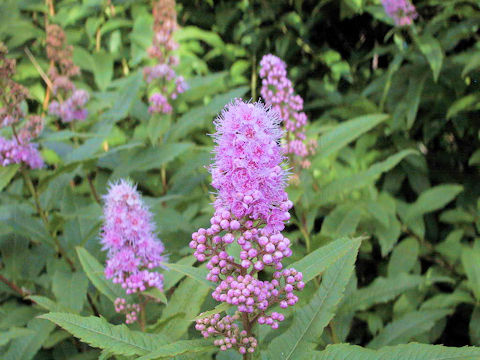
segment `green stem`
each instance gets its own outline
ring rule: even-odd
[[[253,101],[254,101],[258,100],[256,98],[257,78],[256,61],[256,54],[253,54],[252,59],[252,65],[251,84],[251,92]]]

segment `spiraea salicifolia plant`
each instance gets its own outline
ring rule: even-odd
[[[150,57],[156,61],[156,65],[144,68],[144,76],[146,81],[150,86],[153,92],[149,98],[149,112],[168,114],[172,112],[171,100],[176,99],[178,95],[186,90],[187,85],[183,77],[176,74],[174,68],[178,63],[178,57],[173,54],[173,51],[177,49],[178,45],[173,36],[177,26],[175,4],[175,0],[158,0],[153,3],[154,33],[152,44],[148,51]]]
[[[408,0],[382,0],[382,4],[384,8],[387,15],[394,21],[397,26],[402,26],[411,25],[418,15],[415,6]]]
[[[290,240],[281,234],[290,217],[289,210],[293,205],[285,191],[287,173],[282,166],[285,160],[284,149],[278,144],[283,134],[277,113],[267,108],[262,103],[246,103],[236,99],[232,104],[226,106],[222,114],[215,121],[215,158],[210,170],[212,177],[212,186],[218,191],[214,204],[215,212],[207,229],[201,228],[192,235],[191,248],[195,249],[194,256],[201,262],[207,261],[208,274],[207,279],[218,284],[212,295],[215,300],[236,307],[233,315],[222,316],[217,314],[197,320],[196,327],[205,338],[217,337],[214,343],[223,351],[233,347],[242,354],[253,353],[257,345],[253,330],[255,324],[266,324],[276,330],[285,315],[270,309],[277,304],[283,309],[295,305],[298,299],[294,292],[303,288],[302,274],[294,269],[283,269],[282,260],[291,255]],[[269,280],[259,280],[258,273],[266,268],[273,268],[273,277]],[[229,245],[236,243],[241,247],[239,258],[235,258]]]
[[[86,119],[88,112],[85,106],[89,99],[89,93],[82,89],[77,89],[70,78],[80,75],[80,69],[73,63],[73,46],[67,44],[66,36],[64,31],[59,25],[53,24],[49,24],[46,29],[47,38],[46,41],[46,52],[51,65],[48,73],[52,88],[51,91],[56,99],[49,104],[49,113],[61,119],[62,122],[67,123],[78,120],[79,121]]]
[[[156,288],[163,291],[163,275],[156,270],[165,259],[164,252],[164,246],[155,233],[155,226],[152,220],[152,215],[142,200],[140,195],[135,186],[123,179],[118,182],[111,184],[108,193],[104,198],[105,203],[104,210],[104,223],[101,234],[101,241],[104,250],[108,250],[105,272],[105,276],[116,284],[120,284],[127,294],[139,294],[150,288]],[[140,308],[138,303],[130,304],[123,298],[116,298],[115,303],[115,311],[126,313],[126,323],[131,323],[137,321]]]
[[[0,128],[11,128],[11,138],[6,138],[0,135],[0,165],[4,167],[13,164],[22,164],[34,169],[41,168],[44,164],[43,160],[37,148],[37,144],[30,142],[39,135],[43,128],[44,122],[42,117],[35,115],[28,116],[22,109],[21,104],[28,96],[28,90],[11,79],[16,71],[16,64],[14,59],[7,58],[7,48],[0,42]]]
[[[260,75],[262,82],[261,94],[266,104],[279,114],[286,132],[285,137],[285,151],[290,157],[290,161],[294,166],[298,162],[302,168],[307,168],[311,165],[308,156],[315,154],[316,141],[306,141],[305,127],[308,121],[307,116],[303,110],[303,98],[299,95],[295,94],[292,83],[287,76],[287,68],[285,62],[276,56],[269,54],[263,57],[260,63]]]

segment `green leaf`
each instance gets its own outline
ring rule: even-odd
[[[424,283],[423,277],[415,275],[409,275],[405,273],[402,273],[398,275],[390,278],[377,277],[371,284],[366,287],[359,289],[355,292],[347,299],[339,310],[339,312],[346,313],[361,310],[365,310],[376,304],[387,302],[402,294],[406,291],[415,288]]]
[[[361,241],[367,239],[364,237],[353,238],[346,237],[335,240],[324,246],[317,249],[303,258],[290,265],[292,267],[303,273],[303,281],[306,283],[322,273],[335,262],[344,256],[353,249],[358,247]]]
[[[219,304],[213,309],[205,312],[203,312],[193,319],[191,320],[194,321],[199,320],[209,316],[224,312],[225,311],[226,311],[234,305],[224,302]]]
[[[27,298],[31,300],[41,307],[49,311],[50,312],[72,312],[72,310],[67,308],[63,305],[61,305],[50,299],[46,297],[37,295],[32,295]]]
[[[444,184],[429,189],[423,192],[413,204],[409,206],[406,216],[406,220],[409,221],[422,216],[425,214],[442,208],[454,199],[455,199],[458,194],[463,191],[463,187],[459,185],[449,184]]]
[[[385,327],[368,345],[369,347],[377,349],[383,346],[390,345],[395,345],[403,342],[407,342],[414,337],[430,330],[435,324],[439,320],[443,318],[453,311],[449,309],[441,309],[437,310],[427,310],[411,312],[392,322]]]
[[[22,337],[34,334],[32,330],[25,328],[11,327],[8,331],[0,332],[0,346],[4,346],[13,339],[20,337]]]
[[[163,265],[169,268],[169,269],[187,276],[192,279],[204,285],[213,289],[215,288],[215,284],[207,280],[206,281],[207,272],[206,268],[199,268],[180,264],[176,264],[164,263]]]
[[[199,312],[203,302],[207,295],[211,292],[211,288],[201,283],[189,278],[182,281],[173,294],[163,312],[160,320],[166,319],[174,316],[179,313],[182,313],[182,316],[175,317],[175,320],[165,323],[161,331],[166,336],[173,340],[180,339],[188,330],[188,329],[192,324],[192,320]]]
[[[458,114],[462,112],[468,111],[479,110],[480,94],[478,93],[473,93],[456,100],[449,108],[447,114],[447,119],[450,119]]]
[[[164,290],[167,291],[177,284],[185,275],[185,274],[180,272],[174,271],[166,271],[164,275]],[[190,266],[194,264],[196,260],[194,256],[188,255],[178,261],[176,264],[188,266]]]
[[[327,203],[332,201],[341,194],[347,192],[364,187],[369,185],[373,185],[380,175],[391,170],[407,156],[418,154],[418,152],[411,149],[407,149],[390,156],[383,161],[373,164],[366,170],[351,176],[343,177],[328,184],[320,192],[318,198],[321,204]]]
[[[58,302],[77,313],[78,313],[82,310],[84,302],[86,298],[88,284],[88,280],[84,274],[79,272],[70,273],[58,270],[54,274],[52,281],[52,290]]]
[[[212,345],[212,341],[206,340],[183,340],[175,342],[160,347],[156,350],[149,354],[141,357],[136,360],[150,360],[162,358],[169,358],[180,355],[185,354],[199,353],[214,350],[217,348]]]
[[[49,313],[40,316],[40,318],[49,320],[55,323],[69,332],[74,336],[93,347],[104,349],[116,355],[124,355],[128,356],[139,355],[145,355],[153,351],[159,347],[167,343],[167,338],[158,334],[155,335],[129,330],[126,325],[111,325],[105,319],[92,316],[84,317],[77,315],[65,313]]]
[[[412,343],[410,344],[384,347],[378,350],[374,350],[366,349],[356,345],[342,344],[328,345],[325,351],[317,352],[313,352],[309,353],[304,357],[298,360],[379,360],[474,360],[479,358],[480,354],[480,348],[470,347],[463,347],[457,348],[447,347],[440,345],[432,345]]]
[[[167,143],[159,146],[144,148],[133,151],[129,151],[127,157],[122,161],[123,165],[116,168],[112,176],[114,178],[124,177],[135,171],[146,171],[154,169],[160,169],[162,165],[166,164],[173,160],[188,150],[193,146],[191,143]]]
[[[113,76],[113,55],[103,52],[97,52],[92,55],[94,63],[94,67],[93,70],[95,82],[101,91],[105,91],[110,84],[111,80]]]
[[[468,284],[474,295],[477,300],[480,300],[480,248],[476,247],[472,248],[468,246],[465,246],[462,251],[461,258],[462,264],[468,279]]]
[[[389,277],[393,277],[401,273],[408,273],[414,266],[417,261],[419,253],[420,248],[417,239],[411,237],[402,240],[394,249],[391,255],[390,260],[388,266],[388,271]]]
[[[320,137],[317,150],[316,150],[320,157],[326,157],[338,151],[353,141],[366,132],[370,130],[387,119],[389,116],[385,114],[372,114],[358,117],[341,123],[336,126],[330,131]]]
[[[423,53],[429,64],[433,73],[433,77],[435,81],[437,81],[441,70],[444,57],[444,54],[440,42],[432,36],[426,34],[421,37],[414,37],[422,53]]]
[[[76,250],[81,264],[85,273],[92,283],[97,289],[99,291],[109,299],[114,302],[116,298],[121,297],[125,298],[125,292],[120,285],[114,283],[110,280],[106,279],[104,272],[104,267],[85,249],[77,246]]]
[[[415,77],[410,78],[407,93],[405,97],[405,103],[407,111],[406,113],[407,125],[407,129],[410,129],[413,125],[415,121],[420,103],[421,97],[427,77],[428,76],[424,75],[419,78]]]
[[[142,295],[149,297],[157,301],[167,304],[167,299],[164,293],[157,288],[154,287],[142,292]]]
[[[268,348],[268,357],[272,360],[280,359],[284,360],[297,359],[302,352],[315,349],[318,338],[322,335],[324,327],[328,324],[333,317],[337,306],[343,296],[345,288],[351,277],[354,270],[354,265],[361,241],[357,241],[355,246],[333,264],[326,271],[321,284],[309,304],[295,311],[292,324],[284,333],[274,339],[270,344]]]
[[[4,167],[0,167],[0,191],[1,191],[9,184],[11,180],[15,175],[20,167],[20,165],[14,164],[15,165],[11,165]]]
[[[32,334],[17,338],[12,341],[7,352],[2,357],[3,360],[28,360],[33,359],[36,354],[54,329],[54,325],[44,320],[38,319],[33,319],[27,324],[27,329],[31,331]]]

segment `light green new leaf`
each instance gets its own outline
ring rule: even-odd
[[[467,111],[477,110],[479,107],[480,97],[480,93],[473,93],[458,99],[450,106],[447,112],[447,119],[451,118],[462,112]]]
[[[360,246],[360,241],[356,241],[354,247],[327,269],[323,278],[321,285],[314,295],[310,303],[300,309],[296,309],[291,326],[283,333],[272,341],[268,348],[268,358],[272,360],[282,359],[283,360],[291,360],[296,359],[305,351],[312,350],[316,347],[316,343],[323,332],[324,327],[328,324],[333,317],[337,306],[342,298],[346,286],[353,272],[355,260]]]
[[[306,283],[322,273],[330,266],[340,258],[344,256],[353,249],[359,246],[359,242],[367,238],[363,237],[353,238],[345,237],[334,241],[322,247],[317,249],[300,260],[290,265],[299,271],[303,273],[303,281]]]
[[[74,336],[94,347],[104,349],[116,355],[124,355],[128,356],[139,355],[145,355],[155,350],[168,342],[166,337],[158,334],[153,335],[131,330],[125,325],[113,325],[108,323],[105,319],[92,316],[88,317],[65,313],[48,313],[39,317],[52,321],[69,332]]]
[[[358,117],[339,124],[330,131],[320,137],[318,144],[317,153],[322,157],[326,157],[339,150],[366,132],[370,130],[382,122],[386,120],[389,116],[385,114],[372,114]]]
[[[407,342],[416,336],[430,330],[435,324],[439,320],[445,317],[453,311],[450,309],[439,309],[435,310],[427,310],[411,312],[392,322],[385,327],[368,345],[368,347],[377,349],[383,346],[391,345],[395,345],[400,343]]]
[[[16,164],[4,167],[0,167],[0,191],[2,191],[10,182],[17,172],[20,166]]]
[[[474,294],[476,299],[480,300],[480,248],[472,248],[465,246],[462,251],[461,258],[462,264],[468,279],[468,284]]]
[[[409,206],[406,215],[407,222],[428,213],[442,208],[454,199],[455,199],[458,194],[463,191],[463,186],[452,184],[444,184],[429,189],[423,192],[413,204]]]
[[[408,344],[384,347],[378,350],[366,349],[356,345],[342,344],[329,345],[324,351],[308,353],[298,360],[477,360],[480,356],[480,348],[472,347],[467,347],[455,348],[438,345],[432,345],[413,343]]]
[[[436,39],[429,35],[426,34],[421,37],[415,37],[415,39],[422,53],[423,53],[429,64],[433,73],[433,77],[436,82],[441,71],[444,55],[440,42]]]
[[[339,312],[346,313],[361,310],[365,310],[376,304],[387,302],[402,294],[406,291],[415,288],[425,282],[423,276],[411,275],[405,273],[401,273],[394,277],[387,278],[379,277],[374,280],[371,284],[366,287],[357,290],[352,296],[347,299],[339,310]]]
[[[169,358],[180,355],[184,354],[188,354],[206,352],[217,348],[213,346],[212,341],[204,340],[183,340],[165,345],[160,347],[156,350],[149,354],[141,357],[136,360],[150,360],[164,358]]]
[[[77,246],[76,250],[81,264],[87,276],[95,287],[104,295],[108,298],[113,302],[119,297],[125,297],[125,292],[120,285],[114,283],[110,280],[106,279],[104,272],[104,267],[85,249]]]
[[[163,263],[163,265],[169,268],[169,269],[187,276],[192,279],[206,286],[211,288],[215,288],[215,284],[207,280],[206,281],[207,271],[205,268],[198,268],[186,265],[178,264]]]

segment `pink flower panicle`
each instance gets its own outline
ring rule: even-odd
[[[275,330],[284,319],[284,314],[268,311],[273,306],[278,303],[282,309],[292,306],[299,300],[293,291],[303,289],[302,274],[294,269],[283,269],[282,259],[291,256],[290,240],[280,234],[290,217],[288,211],[293,205],[284,189],[287,175],[282,166],[284,149],[278,144],[282,134],[279,124],[278,114],[259,103],[247,103],[237,100],[225,108],[223,112],[215,121],[215,161],[210,170],[212,174],[212,186],[218,190],[217,198],[214,204],[215,212],[210,221],[211,225],[208,229],[201,228],[193,234],[189,246],[195,250],[194,255],[200,262],[208,261],[206,266],[209,271],[207,279],[218,284],[212,295],[215,300],[237,306],[234,315],[221,318],[219,314],[198,320],[196,327],[206,338],[212,336],[223,338],[214,342],[223,350],[234,347],[241,353],[254,352],[257,342],[249,330],[255,323],[269,325]],[[273,279],[259,281],[257,273],[268,267],[274,268]],[[238,259],[228,252],[230,244],[237,242],[241,249]],[[240,330],[236,322],[240,317],[244,325],[248,322],[248,328]]]
[[[103,245],[103,249],[108,251],[105,272],[105,277],[122,286],[128,294],[142,292],[149,288],[155,287],[163,291],[163,275],[153,269],[159,268],[166,259],[163,254],[164,246],[155,233],[155,227],[152,219],[152,215],[143,202],[135,186],[123,179],[118,182],[110,185],[108,193],[105,197],[104,216],[104,223],[101,234],[101,241]],[[127,310],[128,314],[137,308],[125,307],[120,310]],[[131,314],[130,318],[134,319],[136,314]],[[119,303],[123,301],[116,299]]]
[[[178,63],[178,58],[172,54],[178,47],[178,43],[174,40],[173,35],[177,27],[175,4],[175,0],[158,0],[153,4],[154,30],[154,35],[152,45],[148,51],[151,58],[157,61],[156,65],[144,68],[144,75],[146,82],[159,90],[151,95],[149,99],[150,103],[149,112],[168,114],[172,112],[172,107],[169,101],[177,98],[178,94],[185,92],[188,87],[183,77],[176,74],[174,68]]]
[[[30,142],[37,137],[43,129],[44,122],[42,117],[35,115],[27,116],[22,110],[20,105],[28,96],[28,91],[22,86],[12,80],[16,70],[16,65],[15,60],[6,58],[7,50],[0,42],[0,96],[3,100],[3,106],[0,110],[0,128],[7,127],[11,127],[13,135],[11,139],[0,136],[0,166],[4,167],[13,164],[24,164],[33,169],[42,168],[44,164],[36,145]],[[23,126],[19,125],[23,119]]]
[[[404,26],[411,25],[418,16],[415,6],[408,0],[382,0],[382,4],[384,8],[387,15],[392,18],[397,26]]]
[[[49,114],[60,118],[62,122],[67,123],[74,121],[82,121],[86,119],[88,113],[85,107],[89,99],[88,91],[77,89],[70,78],[80,74],[80,70],[73,62],[73,46],[67,45],[65,33],[61,27],[55,24],[51,24],[47,26],[47,56],[53,66],[50,67],[49,76],[52,82],[53,92],[57,100],[52,101],[49,106]]]
[[[305,127],[307,123],[307,117],[303,110],[303,99],[298,95],[294,93],[292,83],[287,76],[286,64],[279,58],[269,53],[263,57],[260,63],[260,75],[262,82],[261,94],[267,105],[271,106],[273,110],[278,113],[286,131],[286,136],[285,153],[297,156],[300,160],[300,165],[305,168],[309,167],[310,163],[307,157],[315,152],[316,142],[306,142]]]

